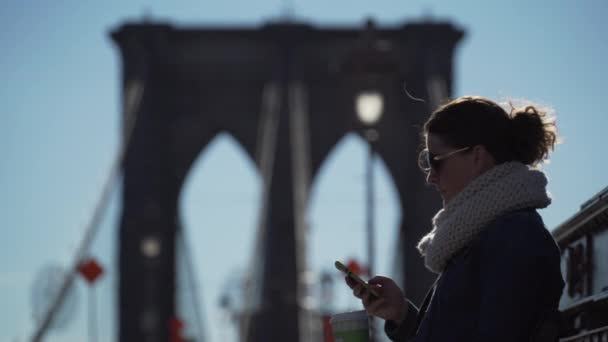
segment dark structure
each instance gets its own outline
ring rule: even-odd
[[[562,273],[566,282],[566,286],[560,302],[560,309],[562,313],[562,341],[608,341],[608,189],[607,187],[581,206],[581,210],[567,220],[552,232],[562,251]]]
[[[315,28],[301,23],[273,23],[254,29],[205,28],[185,29],[163,24],[126,24],[111,35],[122,51],[125,116],[125,137],[129,142],[124,167],[123,205],[119,239],[120,281],[120,341],[166,341],[172,333],[169,322],[175,314],[175,236],[179,230],[178,199],[183,182],[193,162],[210,141],[220,132],[228,132],[241,144],[258,167],[264,181],[264,199],[258,243],[260,286],[252,296],[251,313],[243,332],[249,341],[302,341],[308,339],[302,326],[303,310],[298,301],[302,286],[301,273],[306,267],[303,254],[306,236],[305,212],[310,184],[333,147],[343,136],[351,132],[363,133],[369,128],[357,120],[354,103],[359,92],[373,90],[383,94],[383,117],[373,127],[380,137],[373,146],[389,170],[400,197],[401,213],[402,279],[412,299],[420,301],[434,277],[424,267],[414,245],[430,227],[430,218],[440,206],[439,199],[425,183],[417,164],[420,127],[437,101],[451,94],[453,51],[463,32],[446,23],[415,23],[392,28],[375,29],[371,22],[360,28]],[[427,102],[416,101],[404,94],[404,86],[411,94]]]

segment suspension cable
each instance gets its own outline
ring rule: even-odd
[[[41,341],[50,326],[55,315],[60,308],[68,293],[76,277],[78,267],[86,255],[94,239],[98,232],[103,215],[110,201],[111,196],[120,176],[126,153],[129,147],[143,96],[146,78],[144,73],[142,80],[133,81],[127,85],[125,93],[124,118],[125,128],[123,142],[120,144],[118,152],[109,171],[97,204],[94,208],[93,214],[84,229],[85,233],[83,238],[75,255],[73,265],[67,272],[58,293],[43,317],[43,319],[33,334],[32,341],[37,342]]]

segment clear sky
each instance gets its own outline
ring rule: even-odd
[[[152,20],[167,20],[177,25],[236,25],[253,27],[280,16],[290,2],[296,19],[318,25],[359,25],[370,15],[381,25],[398,25],[410,20],[449,20],[468,32],[455,54],[455,95],[477,94],[500,100],[524,98],[554,107],[563,141],[546,167],[554,204],[541,212],[550,230],[574,214],[582,203],[608,184],[608,160],[605,156],[608,111],[605,106],[608,51],[605,22],[608,12],[606,0],[560,1],[393,1],[389,0],[289,1],[107,1],[101,2],[4,0],[0,9],[0,74],[3,82],[0,88],[0,220],[4,235],[0,247],[0,341],[25,341],[32,331],[32,287],[36,276],[47,265],[67,266],[72,259],[119,146],[119,101],[120,59],[107,33],[127,20],[140,21],[145,15]],[[240,271],[248,268],[259,209],[260,181],[256,170],[229,136],[221,136],[198,159],[188,179],[180,206],[195,265],[208,338],[213,341],[228,341],[234,338],[228,317],[217,308],[219,294],[231,288]],[[351,135],[341,142],[314,184],[309,215],[311,225],[309,261],[314,272],[330,271],[333,260],[354,257],[364,260],[364,171],[365,143]],[[113,287],[117,277],[112,248],[119,205],[117,189],[92,250],[108,270],[96,288],[100,340],[109,340],[113,333]],[[376,165],[378,190],[378,272],[390,275],[396,227],[399,217],[392,184],[381,164]],[[48,341],[84,341],[87,335],[88,293],[82,281],[77,281],[75,312],[68,327],[53,334]],[[357,307],[342,284],[336,286],[335,309]]]

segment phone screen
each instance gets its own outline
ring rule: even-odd
[[[374,296],[379,297],[378,293],[365,281],[360,278],[357,274],[353,272],[345,266],[345,265],[338,261],[335,261],[335,267],[339,270],[343,272],[352,279],[363,286],[366,290],[373,294]]]

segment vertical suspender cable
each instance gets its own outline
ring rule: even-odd
[[[308,304],[307,291],[310,284],[310,275],[307,263],[307,244],[308,230],[306,215],[308,204],[311,172],[310,151],[310,143],[308,103],[308,95],[304,86],[301,82],[294,82],[289,84],[289,112],[290,126],[291,158],[293,178],[294,214],[295,244],[297,272],[297,299],[300,310],[299,319],[300,325],[300,341],[313,341],[312,333],[314,323],[311,314],[311,309]]]
[[[248,288],[246,288],[245,303],[244,307],[246,311],[242,317],[241,334],[247,334],[249,330],[252,312],[261,304],[258,301],[261,296],[261,281],[255,277],[261,277],[263,273],[263,266],[259,261],[265,246],[264,240],[267,222],[267,213],[270,203],[270,188],[276,152],[276,144],[278,135],[279,117],[280,111],[279,86],[274,82],[270,82],[264,86],[262,94],[262,100],[260,118],[258,126],[256,161],[259,166],[263,183],[263,187],[261,196],[260,215],[258,219],[258,225],[249,272],[246,276],[248,280]],[[241,336],[242,341],[246,339],[246,336]]]

